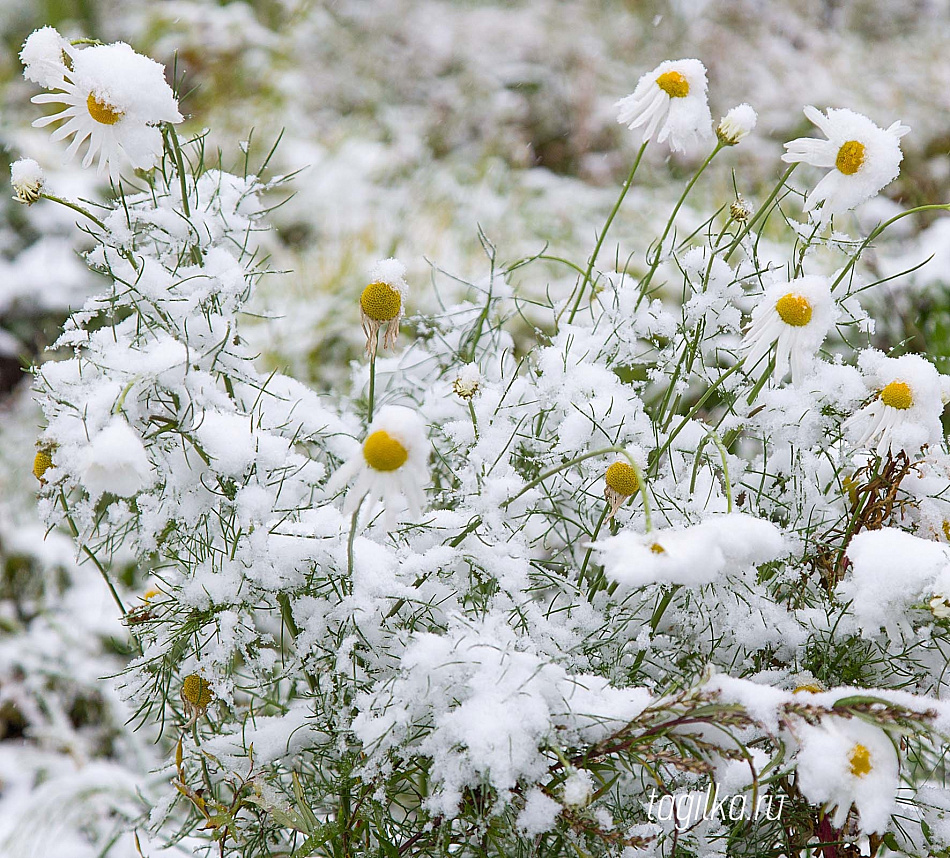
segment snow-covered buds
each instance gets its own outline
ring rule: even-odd
[[[747,103],[743,103],[729,110],[721,120],[716,130],[717,137],[721,144],[731,146],[737,145],[743,139],[750,134],[755,127],[757,119],[757,115],[754,109]]]
[[[11,166],[11,184],[14,190],[14,199],[23,204],[31,205],[40,199],[42,189],[45,183],[45,175],[39,164],[34,160],[26,158],[15,161]]]

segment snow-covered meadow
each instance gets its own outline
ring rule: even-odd
[[[10,3],[0,8],[3,149],[12,185],[0,205],[0,856],[396,856],[950,855],[950,805],[944,756],[950,745],[950,458],[942,413],[950,395],[949,113],[950,2],[846,0],[784,4],[747,0],[482,4],[406,0]],[[712,795],[782,810],[731,815]]]

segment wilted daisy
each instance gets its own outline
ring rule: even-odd
[[[364,499],[370,501],[366,512],[370,512],[377,501],[382,501],[385,508],[387,529],[395,525],[395,510],[405,505],[413,518],[419,518],[425,503],[424,487],[429,481],[427,462],[429,449],[425,425],[416,410],[401,406],[386,406],[380,410],[370,426],[359,453],[346,462],[333,476],[327,485],[328,492],[333,493],[355,479],[344,504],[344,513],[354,513]]]
[[[608,520],[612,519],[623,503],[639,490],[639,480],[633,467],[623,460],[615,462],[608,467],[605,473],[605,498],[611,507],[608,516]]]
[[[37,95],[32,99],[35,103],[63,105],[63,110],[34,121],[33,126],[40,127],[62,122],[50,137],[54,140],[72,139],[66,151],[66,160],[71,160],[86,143],[83,167],[89,167],[98,156],[98,173],[108,170],[111,180],[117,180],[121,172],[129,168],[151,169],[162,151],[162,135],[158,125],[163,122],[177,123],[183,121],[174,95],[164,76],[164,67],[153,60],[137,53],[127,44],[119,42],[109,45],[99,45],[72,51],[57,80],[52,72],[40,75],[38,61],[29,63],[24,73],[32,79],[42,78],[53,92]]]
[[[880,351],[869,349],[859,355],[859,366],[864,373],[866,382],[874,391],[874,396],[868,404],[845,422],[844,428],[851,431],[853,443],[858,447],[872,447],[878,456],[902,450],[910,454],[918,452],[925,444],[938,444],[943,436],[940,418],[944,407],[944,401],[950,393],[950,379],[940,374],[935,367],[921,356],[912,354],[890,359]]]
[[[197,674],[190,674],[184,678],[180,691],[180,698],[183,704],[185,714],[188,719],[186,727],[190,727],[206,710],[213,700],[213,695],[210,685],[207,680]]]
[[[381,328],[385,328],[383,347],[394,348],[399,330],[399,324],[404,312],[405,301],[408,296],[408,286],[404,278],[406,267],[394,258],[379,261],[371,274],[371,281],[362,292],[360,299],[361,318],[362,326],[367,338],[366,351],[369,356],[375,356],[378,344],[378,334]]]
[[[835,320],[836,310],[827,279],[820,276],[810,275],[788,282],[775,283],[768,287],[752,313],[751,324],[742,341],[741,348],[745,353],[746,368],[752,370],[775,345],[775,378],[782,380],[791,367],[793,383],[798,384],[805,376]]]
[[[855,718],[827,718],[818,726],[802,724],[798,732],[800,747],[797,759],[797,785],[808,800],[834,809],[833,824],[837,829],[843,826],[853,805],[858,810],[860,831],[868,834],[885,830],[894,809],[898,785],[899,761],[892,741],[882,729]]]
[[[809,212],[821,205],[820,219],[826,221],[830,216],[850,210],[874,196],[898,175],[902,156],[899,139],[911,129],[896,121],[884,131],[866,117],[847,109],[828,109],[825,115],[812,106],[805,106],[804,113],[829,139],[800,138],[785,144],[786,151],[781,160],[790,163],[805,163],[830,170],[807,196],[804,209]]]
[[[40,199],[40,194],[45,181],[44,172],[38,163],[31,159],[20,159],[11,164],[11,184],[14,190],[14,198],[19,202],[31,205]]]
[[[702,141],[710,137],[712,120],[707,101],[707,87],[706,68],[696,58],[662,62],[657,68],[641,77],[633,93],[617,102],[619,122],[633,129],[641,128],[644,142],[655,138],[660,144],[668,139],[671,149],[682,152],[692,140]]]
[[[716,130],[717,137],[723,145],[736,145],[747,136],[748,136],[755,127],[757,120],[757,113],[747,102],[731,108],[721,120]]]
[[[476,394],[480,388],[481,380],[481,373],[476,363],[468,363],[461,368],[456,378],[452,384],[453,392],[463,400],[470,401]]]

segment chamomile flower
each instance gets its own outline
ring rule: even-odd
[[[610,506],[610,510],[607,520],[611,520],[624,502],[638,491],[640,486],[636,472],[632,466],[625,461],[619,460],[610,465],[605,471],[605,498]]]
[[[346,462],[332,477],[327,485],[327,491],[333,493],[352,481],[344,506],[344,513],[351,514],[356,511],[364,499],[369,501],[367,512],[371,512],[377,501],[382,501],[385,508],[387,529],[395,525],[395,510],[405,505],[413,519],[420,518],[425,502],[424,488],[429,480],[427,464],[429,449],[425,426],[417,411],[401,406],[386,406],[380,410],[370,427],[359,452]]]
[[[731,146],[736,145],[754,130],[757,120],[757,115],[754,109],[747,103],[743,103],[730,109],[720,122],[716,130],[717,137],[722,144]]]
[[[807,195],[804,211],[811,211],[820,206],[819,220],[826,221],[833,215],[848,211],[874,196],[898,175],[902,156],[899,139],[911,129],[898,121],[883,130],[866,117],[847,109],[828,109],[825,115],[812,106],[805,106],[804,113],[825,135],[827,139],[800,138],[785,144],[786,151],[781,160],[790,163],[805,163],[830,170]]]
[[[406,268],[398,260],[391,258],[378,262],[371,274],[371,281],[362,292],[360,299],[361,320],[363,329],[367,339],[366,350],[369,356],[374,356],[378,346],[378,332],[384,328],[383,348],[394,348],[399,330],[399,324],[404,313],[405,301],[408,296],[408,286],[404,278]]]
[[[859,355],[859,366],[874,394],[870,402],[845,422],[844,428],[850,431],[853,443],[860,448],[871,447],[878,456],[902,450],[910,454],[916,453],[925,445],[939,444],[943,436],[940,420],[945,400],[950,394],[950,379],[940,374],[933,365],[919,355],[911,354],[889,359],[880,351],[868,348]]]
[[[752,312],[751,323],[740,347],[745,353],[745,367],[751,371],[775,345],[775,377],[781,381],[791,368],[793,383],[797,385],[805,377],[836,318],[836,307],[826,278],[813,274],[788,282],[775,283],[769,286]]]
[[[668,140],[672,150],[683,151],[690,142],[704,140],[710,138],[712,118],[708,106],[706,68],[697,59],[683,59],[675,61],[665,61],[652,71],[641,77],[633,93],[617,102],[618,122],[628,125],[632,129],[642,128],[643,141],[655,139],[661,143]]]
[[[32,125],[39,127],[61,122],[51,136],[53,140],[71,139],[66,151],[66,161],[71,160],[85,143],[83,167],[89,167],[98,157],[98,170],[100,174],[107,170],[113,181],[130,168],[147,170],[153,167],[162,151],[162,135],[158,125],[163,122],[177,123],[183,121],[174,95],[164,76],[164,66],[138,53],[124,42],[108,45],[98,45],[71,52],[57,80],[48,65],[53,59],[44,59],[46,72],[40,73],[39,59],[27,64],[25,74],[32,79],[41,79],[52,92],[37,95],[32,99],[35,103],[62,105],[61,111],[35,120]]]
[[[24,43],[19,56],[24,68],[24,77],[47,89],[63,89],[64,78],[72,64],[74,50],[70,43],[54,27],[46,26],[33,32]]]
[[[830,717],[818,725],[802,724],[797,732],[800,748],[797,758],[797,785],[808,800],[835,810],[832,824],[838,829],[843,826],[853,805],[858,811],[860,830],[866,834],[885,830],[895,806],[899,772],[899,760],[892,741],[884,730],[857,718],[850,719]]]
[[[45,176],[43,170],[35,160],[29,159],[20,159],[11,164],[11,184],[14,190],[14,199],[27,205],[31,205],[40,199],[41,191],[45,182]]]

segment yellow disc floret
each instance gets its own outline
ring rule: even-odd
[[[851,751],[849,758],[850,768],[851,774],[856,777],[861,778],[868,774],[872,769],[871,757],[869,749],[865,746],[861,744],[856,744]]]
[[[819,685],[812,683],[807,683],[797,686],[793,691],[794,694],[807,693],[815,694],[822,693],[824,689]]]
[[[884,405],[899,410],[905,410],[910,408],[913,404],[913,397],[909,385],[901,381],[893,381],[885,386],[880,393],[880,398]]]
[[[856,140],[851,140],[844,143],[840,148],[836,157],[835,166],[841,174],[852,175],[858,171],[864,163],[866,151],[864,144]]]
[[[804,296],[794,293],[789,293],[779,298],[776,304],[776,309],[783,322],[790,326],[797,327],[803,327],[811,321],[813,310],[811,303]]]
[[[662,74],[657,78],[656,82],[659,87],[672,98],[679,98],[686,97],[689,93],[689,83],[682,73],[675,71],[669,71]]]
[[[52,458],[49,452],[44,450],[40,450],[36,454],[33,465],[33,474],[39,482],[44,483],[45,481],[44,476],[46,472],[53,464]]]
[[[628,497],[636,493],[639,487],[639,482],[635,470],[627,463],[619,461],[612,464],[606,469],[605,478],[607,486],[619,495]]]
[[[93,119],[101,124],[108,125],[115,125],[122,117],[124,113],[96,97],[94,93],[90,92],[87,98],[87,108],[90,115]]]
[[[361,308],[366,317],[380,322],[389,321],[396,318],[401,311],[402,301],[400,292],[389,284],[379,281],[371,283],[363,290],[360,300]]]
[[[665,554],[666,550],[663,546],[658,543],[654,542],[650,547],[650,552],[657,554]]]
[[[184,678],[181,691],[182,697],[195,707],[202,709],[206,708],[211,702],[212,698],[212,694],[209,682],[197,674],[190,674]]]
[[[389,472],[394,471],[401,467],[408,460],[408,451],[400,442],[384,430],[379,430],[372,433],[365,441],[363,447],[364,458],[368,465],[375,470],[383,472]]]

